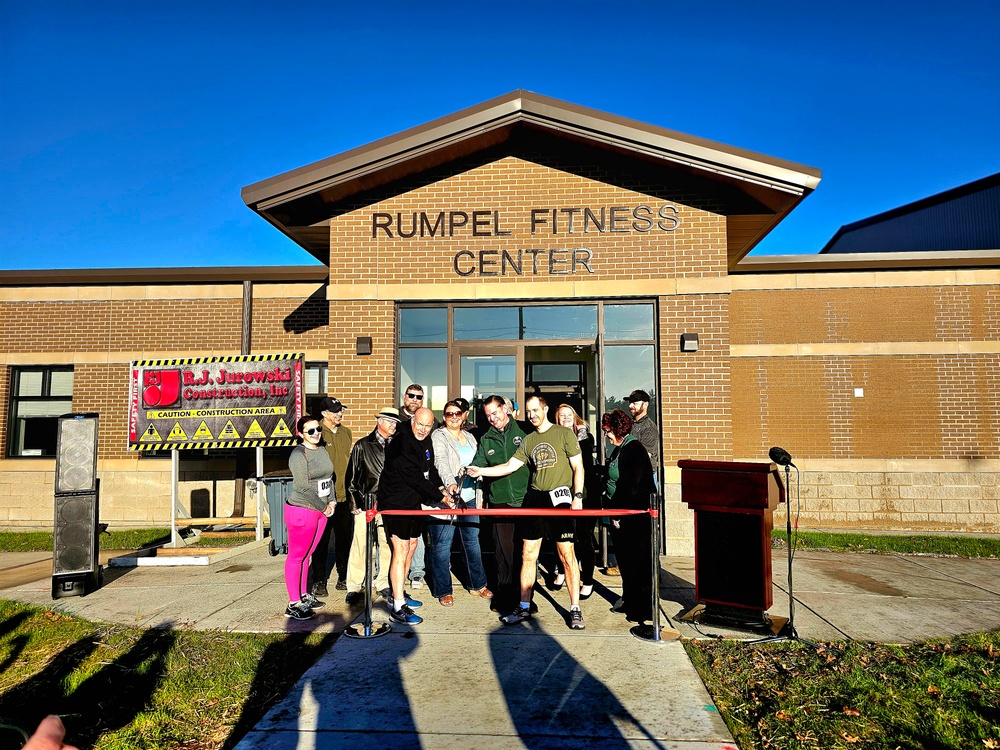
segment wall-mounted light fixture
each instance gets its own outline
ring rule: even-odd
[[[680,348],[682,352],[694,352],[699,350],[699,334],[695,333],[686,333],[681,335],[680,340]]]
[[[372,354],[372,337],[368,336],[359,336],[356,340],[356,354],[359,356],[366,356]]]

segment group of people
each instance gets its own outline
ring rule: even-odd
[[[390,620],[414,626],[423,620],[414,610],[423,605],[405,589],[419,586],[424,576],[414,574],[415,561],[425,539],[430,594],[444,607],[454,606],[452,550],[457,537],[462,567],[458,576],[468,593],[489,600],[505,625],[521,622],[538,610],[532,602],[539,553],[546,535],[554,542],[558,560],[553,584],[568,591],[570,603],[569,628],[585,628],[581,603],[594,589],[596,515],[580,516],[567,511],[602,508],[648,510],[655,487],[659,445],[657,431],[647,417],[649,394],[635,390],[629,397],[630,416],[619,409],[602,415],[601,428],[613,448],[603,467],[594,463],[594,438],[572,406],[561,404],[549,420],[549,405],[542,395],[530,395],[525,404],[527,423],[517,420],[511,400],[495,394],[482,403],[488,426],[477,438],[467,423],[471,404],[461,397],[446,402],[440,427],[432,411],[423,404],[423,387],[413,383],[406,389],[403,407],[382,409],[372,432],[351,445],[350,432],[341,423],[344,407],[336,398],[322,401],[320,418],[305,415],[296,425],[300,443],[288,458],[294,486],[284,511],[290,539],[285,569],[289,600],[286,617],[307,620],[324,603],[328,538],[333,533],[338,583],[349,605],[362,601],[366,553],[364,512],[375,503],[377,511],[373,590],[387,599]],[[612,608],[639,623],[652,619],[650,520],[649,513],[608,518],[622,580],[622,596]],[[496,567],[496,592],[488,588],[479,542],[480,518],[474,514],[456,516],[445,511],[456,508],[522,508],[528,513],[491,518]]]

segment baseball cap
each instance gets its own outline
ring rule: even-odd
[[[637,389],[632,392],[628,397],[627,402],[632,403],[641,401],[644,402],[650,402],[651,400],[650,395],[646,391]]]
[[[345,410],[346,408],[339,399],[330,397],[329,397],[322,400],[320,404],[320,412],[330,412],[337,413]]]

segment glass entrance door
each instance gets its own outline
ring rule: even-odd
[[[489,425],[485,418],[482,406],[485,399],[494,394],[509,398],[513,401],[517,401],[519,392],[523,385],[519,383],[519,367],[516,347],[484,347],[460,346],[452,364],[457,370],[452,372],[452,382],[459,382],[459,393],[471,404],[469,422],[478,431],[485,432]]]

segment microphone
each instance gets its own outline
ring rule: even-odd
[[[770,449],[768,456],[772,461],[780,466],[790,466],[795,467],[790,454],[780,447],[775,446]]]

